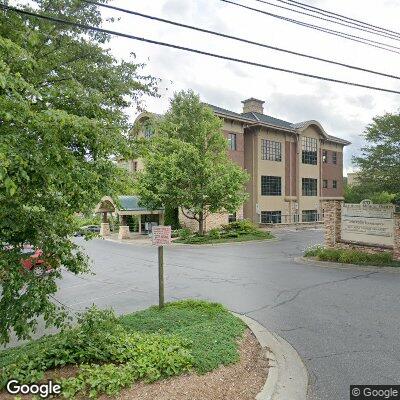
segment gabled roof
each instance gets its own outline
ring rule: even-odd
[[[218,115],[224,117],[231,118],[254,125],[261,125],[294,133],[298,133],[310,126],[313,125],[317,126],[323,137],[329,141],[339,143],[343,145],[347,145],[351,144],[349,141],[333,136],[327,134],[322,126],[318,121],[312,120],[297,123],[293,123],[286,121],[264,114],[252,112],[241,114],[216,106],[210,104],[206,104]]]
[[[275,126],[280,126],[284,128],[293,128],[292,124],[289,122],[279,119],[273,117],[268,115],[252,112],[250,113],[243,114],[243,115],[254,118],[258,121],[263,122],[267,124],[271,124]]]
[[[164,209],[162,208],[155,210],[150,210],[147,208],[139,205],[140,199],[136,196],[123,196],[117,196],[118,201],[116,203],[111,197],[107,196],[103,197],[97,206],[94,212],[102,212],[107,211],[112,212],[116,211],[117,213],[122,212],[142,212],[140,211],[151,213],[151,211],[159,211]]]
[[[254,119],[246,117],[245,115],[234,112],[223,108],[206,103],[203,103],[208,106],[217,114],[223,115],[248,122],[254,122]]]

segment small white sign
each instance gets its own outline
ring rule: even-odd
[[[171,244],[171,226],[154,226],[152,229],[152,244],[156,246],[160,246],[167,245]]]

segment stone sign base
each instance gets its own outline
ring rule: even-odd
[[[389,252],[393,254],[393,259],[400,261],[400,213],[394,213],[394,237],[393,246],[373,245],[368,244],[347,242],[343,241],[341,232],[342,226],[342,201],[336,200],[327,200],[322,203],[322,207],[324,211],[325,243],[326,247],[331,248],[352,249],[362,251],[369,253],[376,253]]]
[[[119,228],[119,230],[118,239],[122,240],[123,239],[129,239],[131,237],[129,229],[129,226],[125,226],[121,225]]]

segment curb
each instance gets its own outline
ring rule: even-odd
[[[170,246],[173,247],[201,248],[208,247],[214,247],[228,245],[243,245],[251,243],[263,243],[276,242],[282,239],[275,237],[274,238],[268,239],[254,240],[242,241],[232,242],[218,243],[196,244],[174,243],[173,240]],[[110,238],[100,238],[106,241],[122,244],[126,244],[134,246],[152,246],[152,243],[145,243],[138,241],[138,243],[134,243],[131,241],[123,241]]]
[[[268,371],[268,375],[264,386],[260,393],[256,396],[256,400],[306,400],[308,384],[308,375],[306,367],[295,349],[285,340],[276,334],[269,331],[256,321],[244,315],[232,313],[246,323],[249,328],[254,334],[267,355],[269,367]]]
[[[208,247],[214,247],[228,245],[243,245],[251,243],[263,243],[276,242],[281,240],[280,238],[274,237],[275,238],[268,239],[252,240],[242,241],[238,241],[218,243],[195,244],[176,243],[172,242],[173,247],[193,247],[197,248]]]
[[[325,268],[331,268],[340,269],[344,270],[353,268],[364,271],[371,272],[381,272],[400,273],[400,268],[396,267],[384,267],[364,265],[351,264],[345,263],[341,263],[326,261],[322,261],[311,258],[303,257],[295,257],[294,261],[301,264],[305,264]]]

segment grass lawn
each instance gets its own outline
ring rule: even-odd
[[[366,265],[384,267],[400,267],[400,261],[394,260],[392,254],[389,252],[376,253],[372,254],[360,251],[349,249],[337,249],[325,248],[322,246],[316,246],[306,250],[304,254],[305,257],[313,257],[321,261],[328,261],[342,263],[361,265]]]
[[[192,236],[186,239],[181,238],[176,239],[172,242],[176,243],[193,244],[216,244],[221,243],[242,242],[258,240],[266,240],[275,238],[271,233],[267,232],[260,231],[257,233],[252,233],[240,235],[237,237],[214,237],[207,235],[202,237],[200,236]]]
[[[59,334],[47,337],[16,348],[0,351],[0,389],[4,388],[6,381],[12,378],[17,379],[22,383],[34,383],[50,376],[61,376],[60,382],[63,388],[63,396],[69,398],[88,398],[90,393],[95,398],[101,394],[116,395],[124,388],[129,387],[136,381],[152,382],[164,378],[192,371],[202,374],[211,371],[221,365],[227,365],[239,361],[238,340],[242,337],[245,330],[244,323],[219,304],[201,301],[187,300],[168,304],[161,310],[155,307],[119,317],[115,316],[112,312],[93,309],[81,317],[77,326]],[[71,370],[71,366],[76,366],[67,376],[61,372],[66,369]]]
[[[167,334],[175,334],[192,342],[191,353],[194,357],[193,366],[198,373],[204,373],[212,370],[221,365],[227,365],[238,360],[237,339],[241,337],[245,328],[244,323],[225,309],[221,304],[187,300],[182,302],[170,303],[161,311],[156,307],[121,317],[120,321],[126,329],[148,333],[155,332],[161,332]]]

